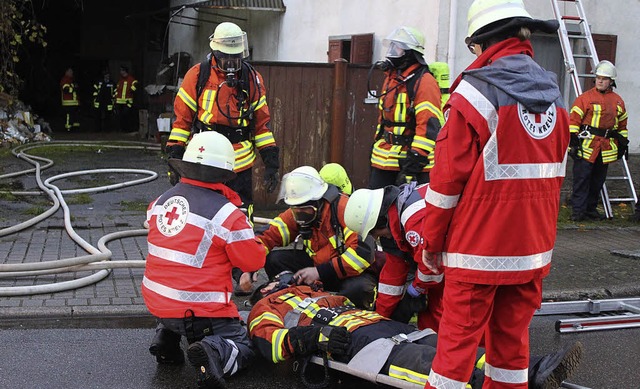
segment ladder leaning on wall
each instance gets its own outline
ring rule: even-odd
[[[598,58],[591,32],[589,27],[581,0],[551,0],[553,6],[554,14],[560,25],[558,33],[565,62],[565,68],[571,79],[576,96],[582,95],[582,88],[581,83],[583,78],[594,78],[595,74],[580,73],[576,66],[576,60],[581,61],[589,61],[592,70],[599,63]],[[624,172],[622,176],[607,176],[607,180],[624,180],[629,191],[629,197],[610,198],[605,182],[602,188],[601,195],[606,217],[613,218],[612,202],[631,202],[635,203],[638,199],[627,162],[625,158],[621,158]],[[559,2],[574,4],[576,7],[575,15],[561,15]],[[585,54],[573,53],[572,44],[572,40],[576,41],[579,40],[583,43]],[[567,28],[568,24],[578,27],[581,32],[578,34],[569,34]]]

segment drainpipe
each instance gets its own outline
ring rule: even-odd
[[[449,31],[448,54],[447,61],[449,66],[450,72],[450,80],[453,81],[457,75],[454,68],[456,53],[457,30],[458,26],[457,27],[458,0],[450,0]]]
[[[329,162],[333,162],[343,164],[343,154],[345,138],[345,131],[347,111],[347,96],[346,85],[347,61],[342,58],[334,60],[334,80],[333,95],[331,113],[331,118],[330,153]]]

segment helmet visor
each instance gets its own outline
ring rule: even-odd
[[[316,219],[318,212],[318,207],[311,205],[302,205],[300,206],[291,206],[290,208],[292,211],[295,220],[298,225],[303,226],[308,226],[312,224]]]
[[[389,58],[400,58],[405,55],[406,46],[405,44],[399,43],[394,41],[390,41],[388,51],[387,49],[386,57]]]
[[[215,51],[214,56],[216,59],[217,67],[222,71],[226,73],[235,73],[241,70],[242,64],[242,59],[241,54],[227,54],[219,51]]]

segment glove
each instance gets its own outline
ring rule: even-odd
[[[620,159],[624,157],[628,160],[628,148],[629,140],[625,137],[621,135],[617,138],[618,144],[618,150],[617,159]]]
[[[576,133],[572,133],[571,135],[568,154],[573,160],[579,160],[581,157],[580,153],[581,149],[581,142]]]
[[[428,163],[428,157],[421,155],[417,151],[413,149],[408,149],[406,155],[406,157],[398,160],[401,172],[407,175],[415,176],[422,173],[423,169]]]
[[[309,356],[319,350],[335,354],[344,354],[346,351],[351,339],[351,335],[345,327],[323,326],[297,326],[290,329],[287,334],[289,342],[293,348],[293,353],[297,356]]]
[[[400,171],[396,177],[396,180],[395,185],[398,186],[404,185],[416,180],[415,176],[408,175],[406,174],[402,171]]]
[[[417,297],[412,297],[409,292],[410,286],[405,294],[397,306],[390,318],[399,322],[408,323],[414,314],[425,311],[428,307],[427,296],[419,293]]]
[[[182,159],[185,152],[185,145],[181,143],[174,143],[168,144],[165,148],[166,154],[169,159]],[[179,182],[180,176],[178,172],[169,165],[168,170],[168,176],[170,184],[174,186]]]
[[[265,166],[264,181],[266,187],[267,193],[273,193],[277,187],[279,182],[279,148],[276,146],[271,146],[260,150],[261,157]]]

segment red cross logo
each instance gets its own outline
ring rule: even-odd
[[[534,113],[535,123],[539,124],[540,122],[541,124],[541,114],[539,113]]]
[[[179,216],[177,212],[177,207],[173,207],[172,211],[171,212],[167,212],[165,215],[166,218],[169,219],[167,224],[170,225],[171,225],[174,220],[178,219]]]
[[[202,145],[199,149],[199,150],[202,154],[203,151],[205,151],[205,149]]]

